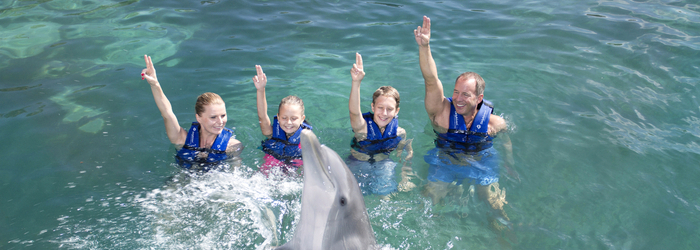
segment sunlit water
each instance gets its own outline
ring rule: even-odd
[[[368,111],[372,92],[381,85],[392,85],[401,92],[400,124],[414,140],[413,182],[419,187],[384,200],[371,195],[364,198],[378,243],[390,249],[695,249],[700,242],[700,167],[700,105],[698,101],[700,78],[700,6],[694,1],[468,1],[417,2],[399,1],[362,2],[340,1],[77,1],[73,0],[35,1],[0,1],[0,133],[4,142],[0,148],[0,249],[259,249],[291,239],[299,213],[302,182],[297,178],[266,178],[256,170],[263,153],[257,148],[262,139],[255,111],[254,64],[262,65],[269,79],[267,95],[272,115],[280,99],[292,93],[304,99],[307,117],[322,142],[346,157],[352,135],[347,109],[353,53],[362,52],[366,74],[361,90],[363,111]],[[479,72],[487,82],[485,97],[510,124],[517,175],[501,173],[500,186],[507,189],[508,204],[504,207],[513,223],[508,234],[494,232],[488,224],[486,205],[472,197],[467,204],[454,200],[437,207],[420,194],[428,170],[422,156],[433,147],[433,136],[423,104],[424,92],[413,31],[424,14],[433,19],[432,48],[447,95],[457,75],[465,70]],[[188,177],[173,164],[174,147],[170,145],[147,83],[140,79],[144,53],[151,55],[165,92],[184,128],[194,119],[194,100],[201,92],[218,92],[227,103],[228,127],[235,127],[236,137],[245,144],[242,167]]]

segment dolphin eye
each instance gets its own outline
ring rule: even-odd
[[[341,206],[345,206],[346,205],[346,201],[345,197],[341,197],[340,200],[340,204]]]

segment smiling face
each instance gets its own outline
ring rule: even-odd
[[[221,133],[226,124],[227,120],[227,115],[226,111],[225,104],[221,103],[212,103],[214,104],[203,105],[204,109],[200,114],[196,114],[196,119],[200,124],[202,133],[212,134],[217,135]]]
[[[477,94],[477,86],[475,78],[459,78],[456,82],[452,98],[455,109],[457,113],[466,116],[472,115],[476,112],[476,108],[479,103],[483,100],[483,94]]]
[[[277,115],[279,124],[283,131],[287,134],[292,134],[296,132],[299,128],[302,123],[305,119],[305,115],[304,114],[303,109],[300,105],[296,104],[284,104],[279,106],[279,111]]]
[[[395,98],[387,96],[378,96],[374,101],[371,106],[372,111],[374,115],[373,117],[374,121],[380,128],[384,128],[399,112],[399,108],[397,108],[397,104]]]

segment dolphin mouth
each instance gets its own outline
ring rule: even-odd
[[[329,162],[325,151],[328,149],[321,145],[318,139],[314,133],[308,130],[302,130],[301,137],[301,143],[303,164],[304,182],[309,184],[316,183],[321,184],[318,186],[323,186],[327,190],[335,189],[335,184],[330,175]]]

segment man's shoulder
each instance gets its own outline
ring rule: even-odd
[[[449,122],[452,103],[446,98],[444,102],[443,103],[442,110],[434,115],[435,116],[430,117],[432,124],[434,128],[437,127],[447,129],[449,125]]]
[[[497,115],[491,114],[490,116],[489,123],[489,127],[495,132],[499,132],[507,129],[507,125],[505,119]]]
[[[443,95],[439,105],[436,101],[431,103],[426,102],[426,110],[428,113],[429,117],[433,122],[437,121],[441,118],[443,117],[447,118],[449,117],[449,113],[452,105],[451,100]]]
[[[505,119],[500,116],[492,114],[491,113],[489,123],[505,123]]]

